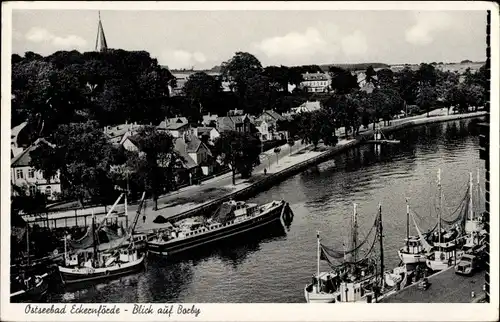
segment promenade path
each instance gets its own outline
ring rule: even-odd
[[[146,219],[140,218],[136,228],[137,231],[149,231],[159,228],[164,225],[153,224],[153,220],[160,215],[167,219],[191,210],[217,199],[231,194],[246,188],[257,182],[265,177],[264,170],[266,168],[268,176],[318,156],[330,150],[324,147],[313,151],[312,146],[303,144],[297,140],[290,155],[290,147],[286,144],[281,147],[281,151],[276,155],[272,149],[261,154],[261,164],[254,169],[250,179],[241,179],[237,174],[235,186],[232,182],[232,174],[230,173],[205,181],[198,185],[192,185],[162,196],[158,200],[158,211],[153,211],[153,200],[147,200],[145,209]],[[54,219],[67,217],[63,222],[58,222],[56,226],[85,226],[90,218],[86,219],[81,215],[95,213],[97,219],[104,217],[104,206],[84,209],[70,210],[48,214],[49,226],[54,228]],[[454,115],[446,116],[446,110],[431,111],[432,118],[425,118],[426,114],[404,119],[391,121],[391,126],[402,124],[407,122],[420,123],[430,122],[430,120],[451,120],[458,117]],[[128,215],[128,222],[132,223],[138,205],[129,205],[127,209]],[[343,138],[339,141],[336,147],[341,147],[356,140]],[[126,212],[123,203],[116,206],[115,210],[118,215],[122,215]],[[365,130],[361,130],[360,133],[371,132],[371,125]],[[25,218],[28,221],[33,221],[35,217]],[[336,134],[342,136],[343,131],[339,130]],[[472,116],[478,113],[470,113],[468,117]]]
[[[419,290],[416,283],[408,287],[381,300],[380,303],[468,303],[472,302],[482,295],[483,291],[483,286],[485,282],[485,271],[478,272],[471,276],[464,276],[455,274],[453,266],[446,270],[433,275],[428,278],[431,285],[427,290]],[[476,297],[470,296],[473,291]]]

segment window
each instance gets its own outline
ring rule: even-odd
[[[35,176],[35,174],[34,176],[35,172],[33,168],[30,168],[28,171],[28,178],[34,178]]]
[[[17,179],[22,179],[23,177],[23,170],[21,169],[16,169],[16,175]]]
[[[31,185],[30,187],[29,185],[29,192],[31,196],[37,195],[36,194],[36,192],[37,190],[35,185]]]

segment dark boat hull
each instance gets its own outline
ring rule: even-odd
[[[194,237],[177,240],[177,241],[161,243],[155,242],[148,242],[148,252],[159,255],[170,255],[178,253],[225,239],[229,238],[233,238],[239,235],[253,231],[257,229],[269,226],[273,224],[281,224],[281,216],[284,208],[287,204],[283,201],[282,204],[274,209],[263,215],[257,216],[247,221],[227,226],[221,229],[207,232]]]
[[[17,294],[11,294],[10,299],[11,303],[20,303],[35,302],[39,302],[47,292],[48,290],[48,284],[47,282],[44,278],[39,284],[34,287],[27,290],[21,293],[18,292]]]

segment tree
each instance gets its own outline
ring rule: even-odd
[[[377,74],[374,69],[372,65],[368,66],[365,72],[365,80],[367,83],[371,83],[375,85],[377,84],[375,77]]]
[[[277,84],[284,93],[288,93],[288,85],[290,81],[289,68],[285,66],[281,65],[280,67],[276,66],[269,66],[264,68],[264,75],[267,76],[270,82]]]
[[[287,143],[289,146],[289,153],[291,156],[292,151],[292,147],[295,145],[295,141],[291,136],[289,139],[288,137]]]
[[[329,68],[329,72],[332,78],[331,82],[331,86],[333,90],[337,93],[342,95],[347,94],[351,92],[356,89],[360,89],[357,81],[357,77],[350,72],[339,67],[333,66]]]
[[[394,74],[392,70],[386,68],[378,71],[377,72],[377,82],[379,87],[382,88],[395,88],[395,85]]]
[[[402,70],[395,74],[396,82],[396,86],[401,96],[406,103],[410,105],[415,104],[417,94],[418,90],[417,88],[418,84],[418,80],[416,74],[407,66]]]
[[[249,178],[254,167],[259,161],[260,149],[260,141],[251,134],[233,131],[222,132],[220,137],[214,142],[214,152],[215,154],[223,164],[230,165],[232,170],[232,174],[233,186],[235,183],[236,170],[241,174],[242,178]]]
[[[179,157],[174,150],[174,139],[170,134],[162,131],[158,131],[155,126],[144,126],[139,129],[137,135],[133,138],[140,152],[138,156],[137,168],[135,172],[141,175],[146,192],[151,195],[155,203],[153,210],[158,210],[158,197],[162,192],[166,182],[169,183],[166,170],[174,168]]]
[[[107,176],[110,166],[112,149],[100,127],[96,122],[91,122],[60,125],[49,138],[50,144],[42,140],[35,149],[30,152],[31,164],[36,170],[40,170],[46,180],[51,180],[59,170],[61,184],[68,187],[68,196],[75,197],[83,207],[85,198],[96,199],[112,185]]]
[[[222,92],[222,88],[220,80],[203,72],[197,72],[197,73],[190,75],[184,86],[183,90],[188,100],[191,107],[197,109],[202,116],[205,111],[212,113],[217,113],[216,106],[215,106],[220,98]]]
[[[240,100],[240,105],[241,107],[247,90],[249,79],[254,77],[257,75],[262,73],[262,66],[259,60],[251,54],[244,52],[237,52],[230,60],[223,63],[221,67],[221,73],[223,78],[231,83],[231,85],[236,91]]]
[[[428,86],[423,86],[418,93],[416,102],[419,107],[427,111],[427,117],[429,117],[429,114],[431,107],[435,106],[436,102],[437,96],[436,90],[432,87]]]

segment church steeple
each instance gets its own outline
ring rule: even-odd
[[[102,24],[100,14],[100,10],[99,13],[99,17],[97,34],[96,41],[95,49],[96,51],[103,52],[107,50],[108,48],[104,32]]]

